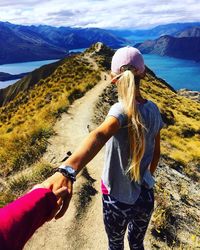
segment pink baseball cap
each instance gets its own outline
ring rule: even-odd
[[[137,49],[133,47],[129,46],[125,47],[123,47],[117,50],[114,55],[112,59],[111,66],[111,71],[116,74],[122,73],[120,72],[120,68],[125,65],[130,65],[136,68],[139,72],[139,73],[143,73],[145,70],[144,60],[142,55],[140,51]]]

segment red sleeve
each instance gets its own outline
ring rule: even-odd
[[[21,250],[27,241],[32,235],[35,231],[37,229],[45,222],[49,219],[51,214],[56,206],[56,197],[53,192],[49,189],[40,188],[32,191],[26,194],[20,198],[9,204],[3,208],[0,209],[0,249],[9,250]]]

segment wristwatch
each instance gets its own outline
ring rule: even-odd
[[[64,176],[68,178],[73,182],[77,181],[76,180],[76,174],[77,174],[75,170],[70,166],[69,166],[62,165],[60,166],[55,170],[58,172],[62,173],[63,175]]]

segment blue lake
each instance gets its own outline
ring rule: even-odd
[[[26,72],[30,72],[37,68],[41,67],[43,65],[52,63],[58,60],[60,59],[58,59],[56,60],[51,60],[35,61],[19,63],[7,64],[0,65],[0,72],[3,72],[13,74],[18,74]]]
[[[159,77],[163,79],[168,83],[175,89],[185,88],[193,90],[197,90],[200,91],[200,63],[196,63],[195,61],[186,60],[163,56],[153,55],[145,54],[147,55],[144,55],[145,64]]]
[[[58,59],[56,60],[51,60],[35,61],[19,63],[7,64],[0,65],[0,72],[8,73],[13,74],[18,74],[28,72],[30,72],[46,64],[49,64],[54,62],[58,60],[60,59]],[[0,80],[0,89],[3,88],[4,88],[16,82],[18,80],[9,80],[11,81],[7,81],[1,82]]]
[[[187,60],[177,59],[169,57],[163,57],[156,55],[144,55],[145,63],[158,77],[162,78],[171,85],[174,89],[187,88],[192,90],[196,90],[200,91],[200,64],[193,61]],[[31,62],[19,63],[0,65],[0,72],[3,72],[12,74],[16,74],[33,71],[35,69],[43,65],[51,63],[57,60],[47,60],[45,61],[37,61]],[[12,84],[18,80],[11,80],[13,81],[0,82],[0,88],[4,88]],[[82,51],[85,49],[79,49],[73,52]]]

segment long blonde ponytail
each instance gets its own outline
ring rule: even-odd
[[[134,75],[131,70],[125,70],[121,75],[117,82],[118,94],[119,101],[122,102],[122,103],[124,110],[128,117],[128,131],[130,147],[130,162],[129,166],[128,171],[130,175],[131,179],[137,182],[140,182],[140,163],[142,158],[144,154],[145,147],[144,130],[145,128],[143,124],[142,125],[142,120],[139,112],[138,111],[136,103],[136,87]]]

